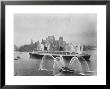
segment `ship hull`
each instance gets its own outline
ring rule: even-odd
[[[79,57],[83,57],[84,59],[89,62],[90,61],[90,55],[80,55],[80,56],[77,56],[77,55],[61,55],[63,57],[63,59],[65,59],[65,60],[71,60],[72,57],[77,56],[79,58]],[[30,56],[30,58],[34,58],[34,59],[42,59],[44,55],[48,55],[48,54],[41,54],[41,53],[29,53]],[[51,54],[51,56],[53,56],[55,59],[56,57],[60,57],[60,54],[55,54],[55,55],[54,54]],[[49,54],[50,55],[50,54]]]

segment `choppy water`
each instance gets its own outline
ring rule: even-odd
[[[17,56],[21,57],[17,60],[14,60],[14,75],[17,76],[52,76],[53,72],[51,71],[47,71],[45,70],[41,71],[43,70],[39,70],[40,62],[41,64],[41,59],[32,59],[29,57],[29,53],[27,52],[15,52],[14,54],[14,58],[18,57]],[[92,61],[88,63],[88,64],[90,71],[95,71],[96,74],[97,68],[97,51],[95,50],[91,51],[88,51],[84,52],[91,55],[90,60]]]

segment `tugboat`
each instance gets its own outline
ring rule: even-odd
[[[20,56],[16,56],[18,57],[14,58],[14,60],[18,60],[22,58]]]

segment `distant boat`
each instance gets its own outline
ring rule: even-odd
[[[14,58],[14,60],[19,60],[16,58]]]
[[[18,60],[22,57],[18,56],[15,58],[14,59],[14,60]]]

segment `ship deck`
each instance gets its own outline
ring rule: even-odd
[[[35,52],[30,52],[33,54],[46,55],[52,55],[57,56],[55,55],[60,56],[82,56],[89,55],[84,53],[81,54],[73,52],[65,51],[37,51]]]

